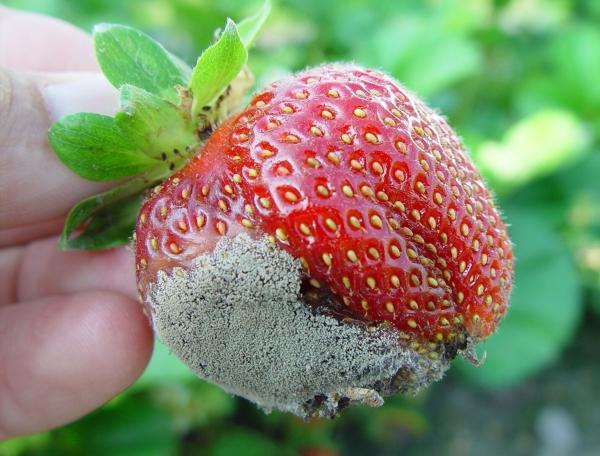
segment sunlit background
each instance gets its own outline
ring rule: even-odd
[[[327,61],[353,61],[389,72],[444,113],[463,139],[497,196],[511,230],[517,261],[513,305],[499,332],[479,348],[487,352],[487,361],[479,369],[459,360],[446,379],[416,397],[392,397],[382,409],[352,408],[336,420],[307,423],[282,413],[264,414],[253,406],[195,378],[160,346],[147,372],[133,387],[90,416],[54,432],[11,441],[0,447],[0,455],[249,455],[484,455],[600,455],[600,171],[600,2],[595,0],[444,0],[431,1],[279,0],[249,60],[259,85],[304,67]],[[3,3],[60,17],[88,30],[97,22],[117,22],[137,26],[157,38],[192,64],[228,15],[237,21],[256,9],[259,3],[240,0],[87,0],[14,0]]]

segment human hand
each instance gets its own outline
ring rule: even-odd
[[[82,180],[60,163],[47,143],[47,131],[53,121],[70,112],[86,111],[110,114],[117,107],[116,92],[99,73],[90,37],[63,22],[41,16],[13,11],[0,6],[0,439],[47,430],[73,420],[101,405],[135,380],[147,364],[152,348],[152,332],[139,304],[135,300],[133,260],[126,248],[100,252],[58,251],[57,241],[66,213],[75,202],[102,189],[102,185]]]

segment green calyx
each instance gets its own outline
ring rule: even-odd
[[[132,234],[144,191],[162,181],[184,166],[199,149],[213,126],[229,116],[238,107],[245,92],[251,84],[252,78],[246,67],[249,48],[271,10],[268,0],[255,15],[236,24],[229,19],[215,42],[202,53],[193,69],[149,36],[131,27],[112,24],[102,24],[95,27],[93,36],[97,59],[105,76],[120,92],[120,109],[114,117],[91,113],[76,113],[62,118],[49,129],[49,141],[60,160],[75,173],[86,179],[97,181],[119,180],[119,184],[105,192],[85,199],[74,206],[68,214],[60,240],[60,248],[103,249],[128,243]]]

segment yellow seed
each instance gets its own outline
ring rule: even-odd
[[[464,293],[460,291],[457,294],[458,302],[461,303],[464,301]]]
[[[485,303],[488,307],[489,306],[492,304],[493,300],[491,296],[489,295],[488,296],[487,295],[485,299]]]
[[[469,214],[472,215],[473,213],[473,207],[469,204],[467,203],[465,206],[466,209]]]
[[[366,94],[363,90],[359,89],[355,91],[355,94],[359,96],[363,96],[362,97],[366,96]]]
[[[312,126],[310,129],[311,134],[315,136],[319,137],[323,136],[323,131],[317,127],[316,126]]]
[[[386,125],[392,127],[396,126],[396,122],[391,118],[389,117],[385,117],[384,120],[383,120]]]
[[[449,216],[450,220],[455,221],[456,219],[456,213],[455,209],[451,208],[449,208],[448,211],[448,218]]]
[[[145,224],[145,223],[147,219],[147,217],[145,213],[142,213],[140,217],[140,222],[141,224]]]
[[[436,160],[439,161],[441,160],[442,156],[440,152],[437,149],[433,151],[433,154]]]
[[[415,209],[414,208],[411,212],[411,214],[415,220],[419,221],[421,217],[421,215],[419,211]]]
[[[451,255],[453,259],[456,259],[458,254],[457,248],[454,246],[452,246],[450,250],[451,251]]]
[[[365,138],[369,143],[374,144],[379,144],[379,140],[377,136],[374,134],[369,132],[365,134]]]
[[[418,310],[419,308],[418,303],[414,300],[410,300],[409,303],[409,307],[414,310]]]
[[[242,182],[242,178],[240,174],[234,174],[232,177],[233,181],[238,184]]]
[[[197,215],[195,219],[196,226],[199,228],[201,228],[204,226],[205,220],[204,216],[200,215]]]
[[[440,325],[444,326],[448,326],[450,323],[448,319],[444,317],[442,317],[439,319]]]
[[[304,257],[300,257],[301,264],[304,270],[307,271],[309,270],[309,265],[308,260]]]
[[[376,282],[374,278],[370,277],[369,276],[366,280],[366,282],[369,288],[374,289],[376,286]]]
[[[266,149],[262,149],[260,152],[261,157],[264,158],[269,158],[275,155],[273,151]]]
[[[377,199],[381,201],[388,201],[389,199],[388,195],[384,192],[382,191],[378,191],[376,195]]]
[[[286,191],[284,194],[284,197],[287,201],[292,202],[296,202],[298,201],[298,197],[294,192],[290,191]]]
[[[390,282],[393,287],[398,288],[400,285],[400,281],[398,277],[399,276],[393,275],[390,278]]]
[[[224,235],[226,232],[226,228],[227,228],[224,222],[220,221],[216,223],[216,227],[219,234]]]
[[[222,199],[218,201],[218,204],[219,208],[223,211],[227,211],[228,209],[227,203],[223,200]]]
[[[406,211],[405,210],[405,207],[403,203],[399,201],[397,201],[394,203],[394,207],[402,212]]]
[[[286,240],[287,242],[287,236],[285,230],[282,228],[277,228],[275,232],[276,237],[281,241],[285,242]]]
[[[345,133],[341,135],[341,137],[342,141],[347,144],[352,144],[352,138],[349,134]]]
[[[308,98],[308,94],[305,92],[297,92],[294,94],[294,98],[299,99],[304,99]]]
[[[342,299],[345,305],[348,306],[350,305],[350,301],[351,302],[349,297],[347,296],[343,296]]]
[[[361,226],[360,220],[355,216],[350,216],[349,218],[349,222],[352,226],[356,228],[360,228]]]
[[[355,251],[353,250],[348,250],[346,253],[347,258],[352,262],[357,262],[358,260],[358,258]]]
[[[180,253],[180,247],[175,243],[173,242],[169,244],[169,248],[170,250],[173,254],[177,254]]]
[[[233,155],[232,160],[237,163],[238,163],[242,160],[240,156],[238,155],[234,156]]]
[[[412,248],[408,248],[407,250],[407,254],[409,258],[414,259],[416,259],[418,256],[417,252],[413,249]]]
[[[158,242],[156,238],[152,238],[150,242],[151,246],[153,250],[158,250]]]
[[[479,241],[476,239],[475,239],[472,244],[472,249],[477,252],[478,250],[479,252],[480,245]]]
[[[300,231],[304,234],[308,236],[309,235],[311,235],[311,231],[309,227],[309,226],[304,223],[300,223],[299,226]]]
[[[429,226],[432,228],[430,229],[435,229],[437,225],[436,221],[433,217],[429,217],[428,220]]]
[[[482,254],[481,259],[481,264],[485,266],[486,265],[488,261],[488,257],[486,253]]]
[[[333,113],[331,111],[324,109],[326,110],[322,110],[321,115],[323,118],[328,119],[333,119],[334,117]]]
[[[459,270],[462,274],[466,269],[466,265],[465,261],[461,261],[459,265]]]
[[[469,226],[463,223],[461,226],[461,232],[464,236],[468,236],[469,232]]]
[[[334,98],[338,98],[339,96],[339,92],[333,89],[330,89],[327,94],[329,97]]]
[[[267,125],[267,130],[272,130],[278,127],[279,125],[278,123],[273,121],[269,121]]]
[[[366,113],[363,109],[359,108],[355,108],[357,109],[354,109],[353,114],[357,117],[362,118],[366,117]]]
[[[347,276],[343,276],[342,278],[342,282],[344,286],[348,289],[350,289],[351,285],[349,278]]]
[[[376,248],[372,247],[371,247],[369,248],[368,248],[367,252],[371,258],[375,259],[379,259],[380,258],[380,254],[378,250]]]
[[[248,170],[248,176],[251,178],[255,178],[259,175],[256,169],[252,168],[249,169]]]
[[[408,326],[414,329],[415,328],[417,327],[417,324],[415,320],[413,319],[409,319],[407,322]]]
[[[319,281],[313,278],[312,277],[309,281],[310,285],[314,287],[315,288],[321,288],[321,285]]]
[[[353,160],[350,161],[350,166],[351,164],[352,169],[357,170],[363,169],[361,168],[363,167],[362,164],[358,161],[353,159]]]
[[[411,274],[410,279],[413,284],[413,285],[418,286],[420,285],[420,280],[418,276],[414,274]]]
[[[338,155],[337,154],[333,152],[329,152],[326,156],[329,161],[335,164],[339,164],[340,163],[340,159]]]
[[[249,220],[245,218],[243,218],[241,222],[244,227],[248,228],[252,228],[253,226],[252,222]]]
[[[224,191],[229,194],[232,195],[234,192],[233,188],[228,184],[227,183],[224,187]]]
[[[306,159],[306,162],[310,167],[317,168],[320,166],[320,162],[314,158],[312,157],[310,157]]]
[[[256,107],[261,108],[265,106],[266,105],[264,101],[260,100],[255,103],[255,105]]]
[[[324,253],[322,256],[322,259],[325,265],[327,266],[331,266],[332,262],[332,255],[328,253]]]
[[[338,227],[337,223],[333,220],[329,218],[328,217],[325,221],[326,226],[332,231],[337,231]]]
[[[207,196],[209,192],[209,187],[206,185],[205,185],[201,188],[201,192],[203,196]]]
[[[422,160],[421,159],[420,164],[424,171],[428,171],[429,169],[429,165],[426,160]]]
[[[371,166],[374,173],[378,175],[382,175],[384,173],[384,169],[380,162],[374,161]]]
[[[378,216],[379,215],[374,214],[370,216],[370,221],[373,226],[377,228],[381,228],[383,225],[382,219]]]
[[[289,134],[285,136],[284,141],[288,143],[295,144],[299,143],[300,140],[297,135]]]
[[[165,218],[168,213],[168,208],[166,206],[162,206],[160,210],[160,215]]]
[[[432,287],[438,287],[439,285],[439,283],[435,278],[429,277],[427,279],[428,284]]]
[[[342,188],[343,193],[347,196],[350,197],[354,196],[353,190],[352,190],[351,186],[347,185],[343,185]]]
[[[483,295],[484,291],[484,286],[481,284],[479,284],[477,288],[477,295],[479,296]]]
[[[364,310],[368,310],[369,306],[368,301],[364,299],[362,300],[361,301],[361,305]]]
[[[478,323],[481,319],[479,315],[478,314],[474,314],[472,318],[472,319],[474,323]]]
[[[178,228],[183,232],[186,232],[188,228],[186,222],[182,219],[183,220],[179,220],[178,224]]]
[[[386,310],[391,313],[394,313],[395,311],[395,309],[393,303],[391,301],[387,301],[385,304]]]
[[[329,189],[323,185],[318,185],[316,189],[318,194],[324,197],[328,197],[330,194]]]
[[[399,248],[395,245],[391,245],[390,248],[390,252],[391,256],[397,258],[400,256],[401,252]]]
[[[292,107],[285,105],[287,106],[282,107],[281,112],[286,114],[290,114],[294,112],[294,109]]]
[[[397,141],[395,144],[396,147],[400,153],[406,154],[408,151],[407,145],[403,142],[401,141]]]
[[[434,200],[437,204],[441,204],[443,200],[442,197],[442,195],[438,192],[437,191],[434,195]]]
[[[422,182],[418,181],[415,185],[416,189],[419,193],[424,194],[426,190],[425,187],[425,186]]]
[[[389,218],[388,219],[388,223],[391,229],[396,230],[400,227],[400,225],[398,221],[391,217]]]
[[[362,185],[360,189],[362,194],[366,197],[372,197],[374,194],[373,190],[370,187],[366,185]]]
[[[259,202],[264,208],[268,208],[267,209],[271,207],[271,204],[269,199],[265,197],[261,197],[259,198]]]

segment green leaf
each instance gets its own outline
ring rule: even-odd
[[[288,454],[282,452],[283,449],[278,447],[276,444],[261,434],[249,431],[242,428],[236,429],[231,427],[228,431],[220,436],[209,453],[212,456],[222,456],[237,455],[252,456],[275,455]]]
[[[141,200],[138,194],[144,189],[159,181],[164,175],[145,177],[139,177],[111,189],[103,193],[89,197],[81,201],[72,208],[67,217],[59,243],[60,247],[64,249],[100,249],[113,247],[127,243],[132,235],[133,228]]]
[[[125,84],[131,84],[170,101],[176,104],[180,100],[175,86],[186,86],[191,72],[190,68],[167,51],[160,43],[140,31],[130,27],[114,24],[100,24],[95,27],[93,35],[97,58],[103,72],[109,81],[118,88]]]
[[[192,113],[194,119],[201,115],[204,107],[212,103],[234,79],[240,72],[246,63],[248,56],[246,48],[240,37],[234,22],[228,19],[226,26],[217,42],[205,50],[199,58],[191,76],[190,87],[193,96]]]
[[[264,24],[271,11],[271,4],[269,0],[267,0],[255,14],[242,20],[238,25],[238,31],[241,39],[247,49],[252,45],[257,35]]]
[[[556,110],[544,110],[530,116],[513,126],[506,134],[503,140],[499,143],[488,142],[481,145],[476,155],[476,159],[483,171],[497,186],[509,188],[524,184],[534,179],[551,173],[573,162],[585,152],[590,140],[589,135],[575,116],[568,111]]]
[[[530,209],[508,208],[506,217],[512,225],[510,233],[515,246],[516,267],[514,288],[507,315],[496,333],[479,346],[479,352],[487,351],[487,357],[483,365],[478,368],[458,359],[455,366],[462,375],[473,383],[489,388],[508,387],[538,372],[555,361],[576,330],[582,311],[582,303],[577,273],[570,259],[570,253],[544,219]]]
[[[49,131],[49,140],[56,153],[63,163],[80,176],[90,180],[102,181],[113,180],[145,172],[163,164],[151,159],[136,149],[132,140],[121,133],[112,117],[91,113],[78,113],[63,117],[52,126]]]
[[[162,159],[171,163],[175,163],[177,168],[186,161],[185,149],[192,150],[198,141],[189,118],[189,114],[172,103],[152,94],[141,88],[127,84],[122,86],[120,91],[121,103],[121,111],[116,114],[115,122],[124,136],[130,138],[145,155],[155,159]]]

